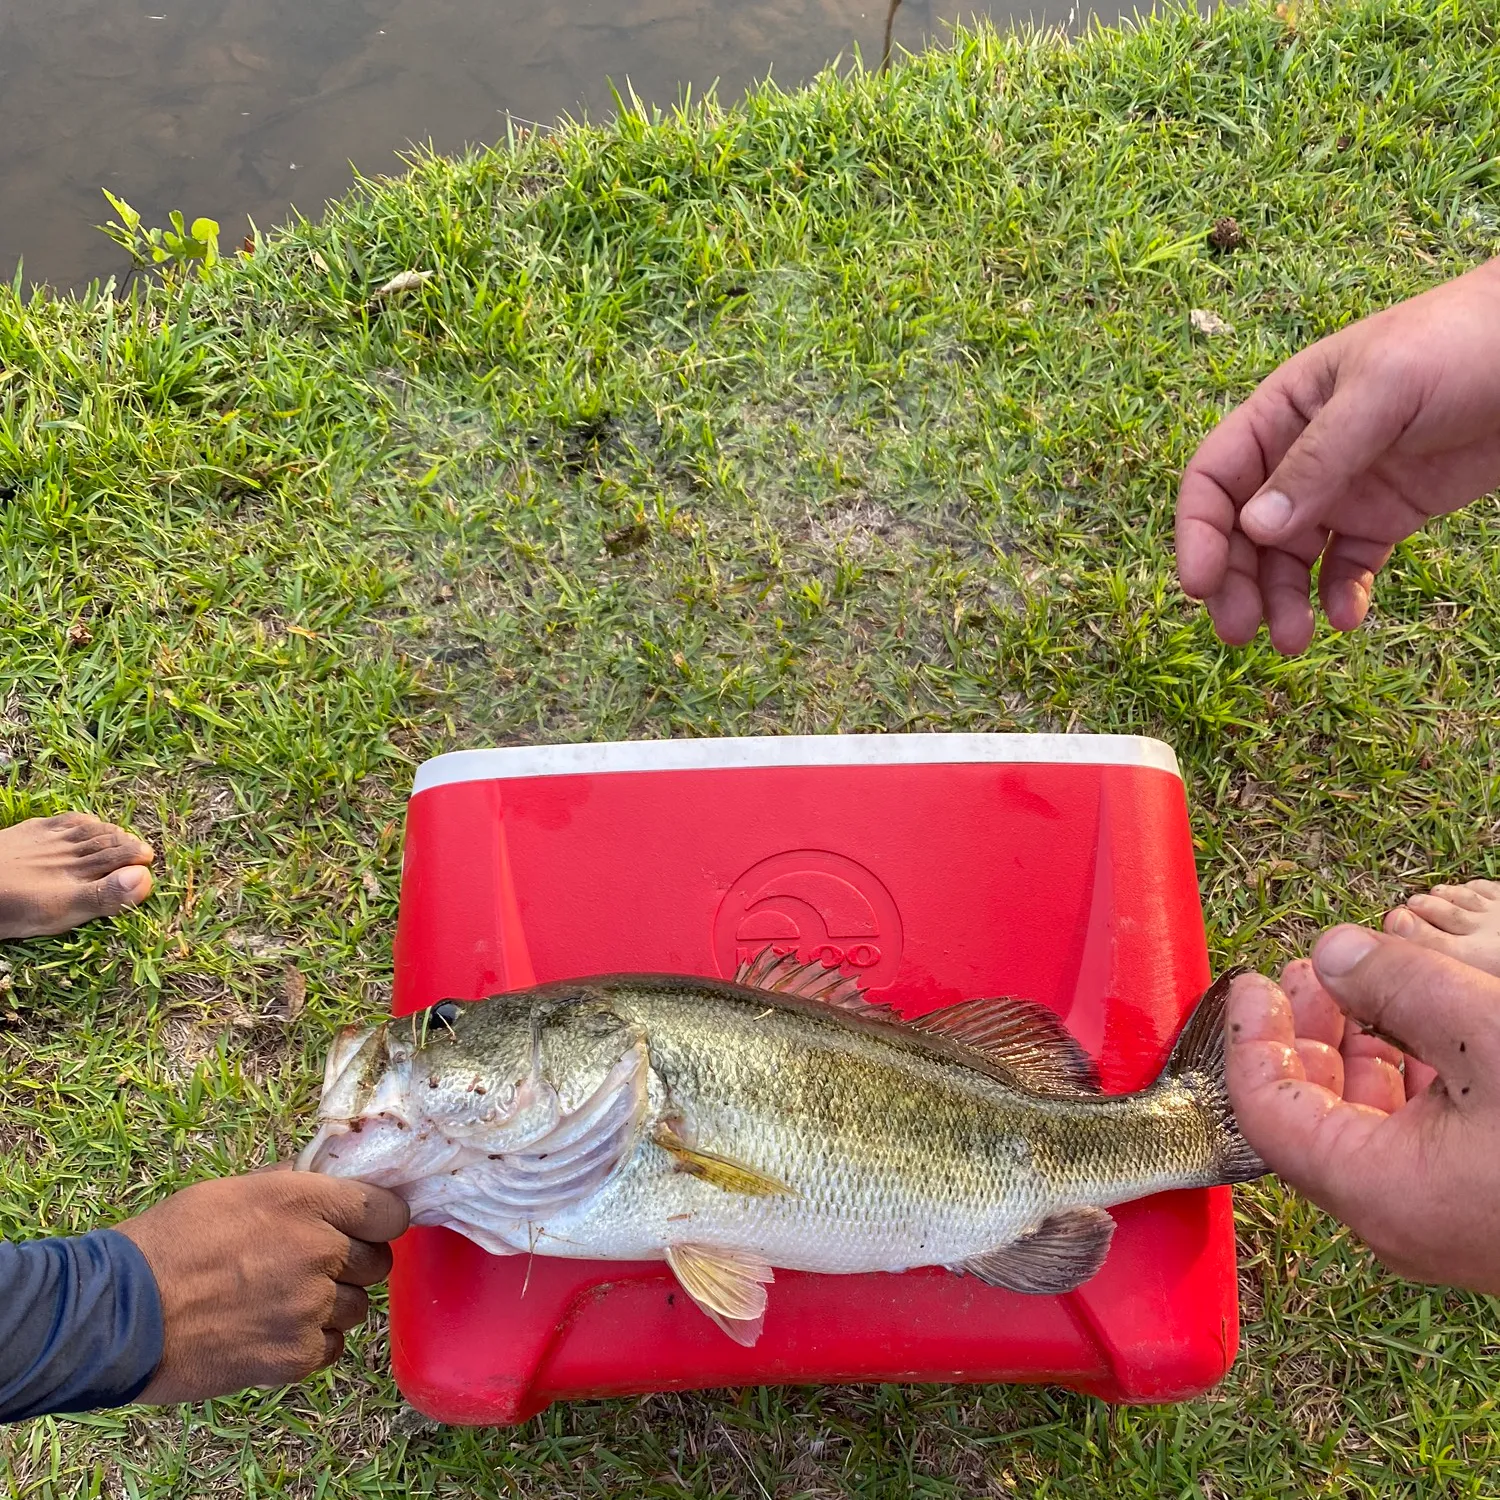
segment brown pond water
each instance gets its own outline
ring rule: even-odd
[[[99,189],[109,187],[157,224],[174,208],[220,220],[226,245],[237,242],[249,218],[266,228],[282,220],[292,205],[311,216],[350,185],[350,163],[369,174],[397,169],[394,153],[422,141],[447,151],[504,137],[506,116],[549,124],[562,115],[608,115],[610,81],[664,106],[715,84],[726,102],[768,72],[785,87],[805,80],[835,58],[880,60],[886,24],[886,0],[387,0],[0,0],[0,275],[10,278],[22,261],[27,279],[65,287],[127,270],[126,258],[93,227],[112,216]],[[913,50],[975,13],[1060,27],[1076,20],[1074,0],[1024,0],[1017,9],[967,0],[902,0],[892,27],[895,47]],[[1104,4],[1091,11],[1111,21],[1136,6]]]

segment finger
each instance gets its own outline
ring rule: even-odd
[[[1294,655],[1304,651],[1311,642],[1315,628],[1315,617],[1310,598],[1311,586],[1311,569],[1299,557],[1278,549],[1265,549],[1260,556],[1260,592],[1263,600],[1268,628],[1273,647],[1282,655]]]
[[[1421,1061],[1408,1055],[1405,1060],[1404,1080],[1406,1096],[1408,1102],[1426,1092],[1437,1079],[1436,1071]]]
[[[1336,1095],[1345,1096],[1345,1060],[1338,1048],[1319,1041],[1306,1040],[1299,1036],[1295,1044],[1307,1081],[1324,1088]]]
[[[1388,1058],[1376,1056],[1349,1056],[1346,1052],[1344,1062],[1344,1098],[1352,1104],[1362,1105],[1389,1115],[1406,1103],[1405,1079],[1398,1066]]]
[[[327,1222],[354,1240],[382,1243],[399,1237],[408,1228],[410,1217],[408,1207],[399,1196],[384,1189],[353,1180],[299,1174],[299,1179],[319,1182],[319,1211]]]
[[[1346,1017],[1336,1002],[1321,985],[1309,959],[1298,959],[1286,966],[1281,977],[1281,987],[1290,1002],[1297,1038],[1326,1044],[1335,1050],[1342,1044],[1346,1031]]]
[[[348,1249],[343,1266],[336,1278],[339,1282],[361,1287],[371,1286],[383,1281],[388,1277],[392,1264],[392,1252],[386,1244],[373,1244],[357,1239],[350,1239],[348,1243]]]
[[[1185,591],[1193,598],[1204,599],[1219,590],[1229,566],[1229,538],[1234,528],[1235,510],[1233,503],[1218,485],[1190,467],[1184,477],[1180,491],[1175,527],[1175,546],[1179,578]]]
[[[1379,381],[1335,386],[1260,489],[1245,505],[1238,516],[1241,529],[1260,546],[1289,545],[1293,540],[1321,527],[1353,483],[1384,454],[1401,428],[1393,413],[1398,397]]]
[[[1346,1061],[1355,1058],[1373,1058],[1382,1060],[1399,1069],[1404,1062],[1404,1054],[1400,1048],[1382,1037],[1365,1030],[1358,1021],[1350,1019],[1342,1049]]]
[[[1349,1014],[1404,1051],[1421,1059],[1439,1071],[1454,1098],[1493,1097],[1500,1088],[1500,980],[1451,958],[1408,941],[1354,926],[1339,926],[1320,938],[1312,958],[1320,981]]]
[[[1278,987],[1256,974],[1236,980],[1227,1007],[1226,1075],[1236,1118],[1245,1137],[1269,1167],[1318,1204],[1337,1213],[1361,1159],[1371,1149],[1373,1138],[1384,1118],[1376,1111],[1343,1101],[1334,1092],[1309,1080],[1297,1045],[1290,1001]]]
[[[1207,599],[1207,606],[1217,634],[1229,645],[1244,645],[1253,640],[1263,621],[1263,604],[1258,580],[1259,558],[1257,550],[1242,533],[1237,531],[1229,538],[1230,564],[1220,587]]]
[[[1208,601],[1224,589],[1236,560],[1228,549],[1239,532],[1236,512],[1266,482],[1272,466],[1279,462],[1307,425],[1308,413],[1320,405],[1332,388],[1333,376],[1326,349],[1319,343],[1291,358],[1265,379],[1246,401],[1229,413],[1205,439],[1186,468],[1179,493],[1176,534],[1178,571],[1182,587],[1190,596]],[[1238,614],[1225,624],[1232,632],[1250,639],[1259,623],[1247,631]]]
[[[341,1284],[336,1287],[333,1306],[325,1325],[325,1330],[348,1332],[363,1322],[368,1313],[369,1301],[368,1294],[359,1287]]]
[[[1336,631],[1349,632],[1359,627],[1366,617],[1371,601],[1375,576],[1391,556],[1393,548],[1381,541],[1335,533],[1330,538],[1320,567],[1318,589],[1325,616]]]

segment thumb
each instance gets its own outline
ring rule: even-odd
[[[1435,1069],[1455,1103],[1500,1098],[1500,980],[1456,960],[1402,939],[1355,926],[1340,926],[1322,936],[1311,957],[1320,981],[1342,1008],[1369,1030]]]
[[[1347,384],[1339,388],[1311,419],[1258,491],[1245,504],[1239,515],[1240,528],[1256,545],[1283,545],[1300,534],[1324,526],[1336,505],[1354,483],[1386,451],[1400,426],[1393,426],[1391,413],[1377,390],[1357,389]]]

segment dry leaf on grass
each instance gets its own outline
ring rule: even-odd
[[[385,298],[417,289],[434,276],[435,272],[410,270],[398,274],[372,294],[375,299]]]
[[[1210,337],[1233,332],[1233,326],[1212,311],[1201,309],[1191,309],[1190,314],[1190,324],[1195,331]]]
[[[290,964],[285,967],[282,985],[282,994],[287,1020],[294,1020],[299,1016],[305,1005],[307,985],[305,977],[295,965]]]

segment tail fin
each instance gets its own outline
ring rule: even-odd
[[[1238,968],[1226,972],[1205,992],[1175,1044],[1162,1077],[1184,1081],[1198,1099],[1214,1130],[1214,1165],[1222,1184],[1251,1181],[1268,1170],[1241,1134],[1229,1100],[1225,1075],[1224,1009],[1232,982],[1246,970]]]

